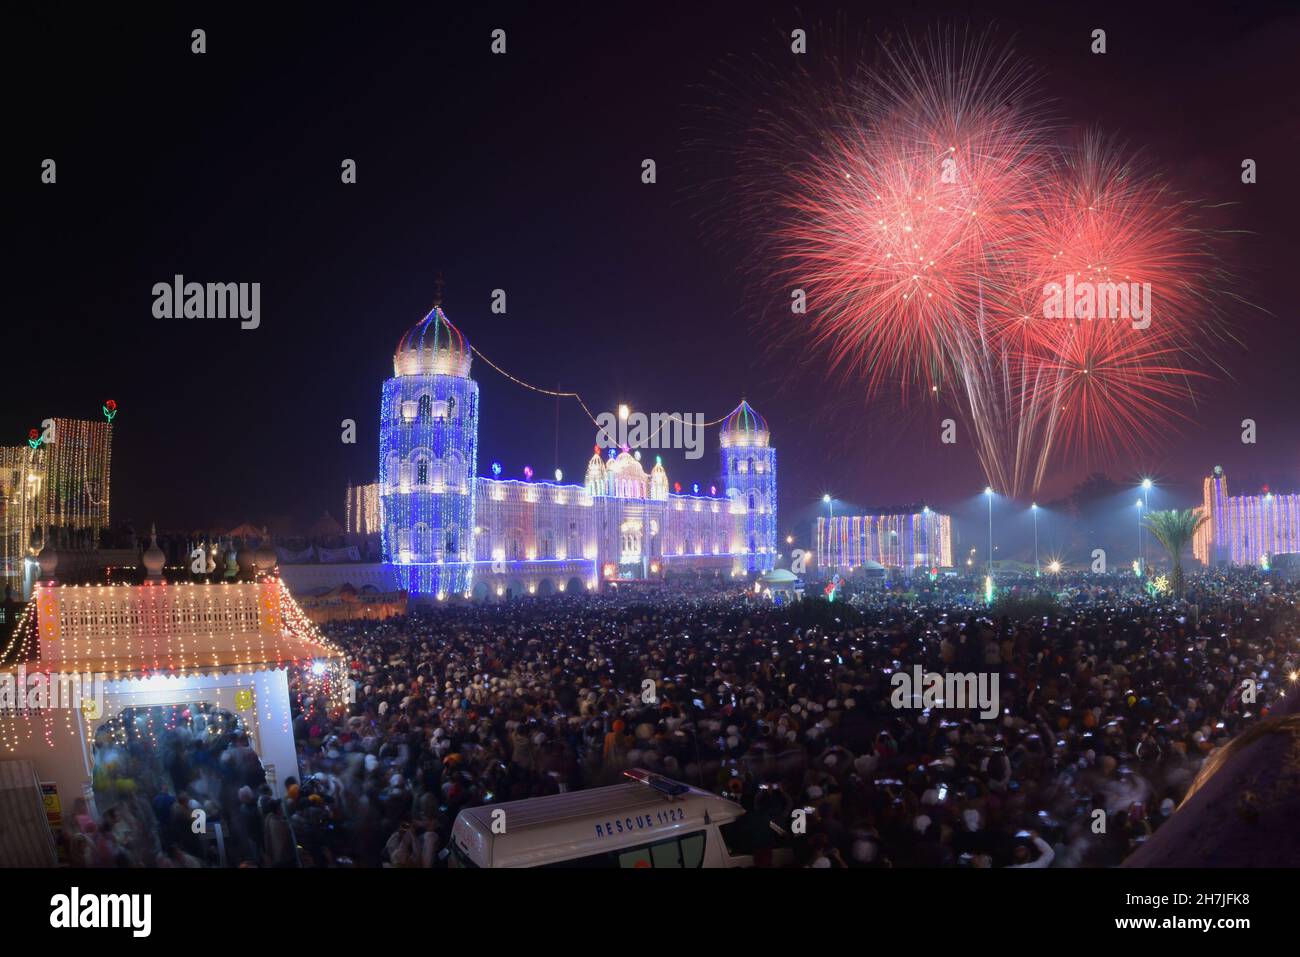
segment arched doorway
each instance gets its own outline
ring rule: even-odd
[[[583,582],[580,578],[575,576],[570,578],[566,585],[566,592],[573,594],[580,594],[585,590],[585,586]]]
[[[155,867],[158,856],[188,855],[213,866],[257,858],[254,849],[240,840],[233,825],[239,816],[240,789],[248,788],[255,794],[267,781],[267,771],[255,748],[256,740],[242,716],[205,700],[180,703],[128,706],[105,721],[94,731],[92,785],[101,827],[112,832],[117,860],[105,863]],[[78,822],[78,830],[84,832],[86,822]]]
[[[547,578],[541,580],[537,586],[537,595],[542,596],[550,596],[556,593],[555,584],[551,579]]]
[[[472,590],[472,596],[474,600],[479,601],[487,600],[490,594],[490,587],[487,582],[480,580],[474,583]]]

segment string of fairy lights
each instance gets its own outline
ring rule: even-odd
[[[473,354],[495,371],[511,382],[524,388],[540,394],[560,398],[572,398],[576,400],[583,411],[595,426],[600,427],[600,423],[580,394],[576,392],[551,390],[528,382],[513,375],[494,363],[470,342],[468,345]],[[730,413],[719,418],[701,423],[688,422],[678,413],[663,413],[663,418],[657,420],[658,424],[649,435],[645,444],[652,447],[655,439],[664,426],[674,422],[680,425],[708,428],[722,423],[729,417]]]
[[[235,702],[240,711],[257,708],[253,687],[257,674],[295,668],[299,708],[310,698],[324,696],[332,708],[343,706],[347,675],[342,650],[327,640],[299,607],[278,577],[266,576],[254,583],[148,583],[141,585],[38,586],[18,621],[1,657],[7,673],[30,671],[28,679],[43,674],[47,682],[57,674],[84,673],[102,680],[152,682],[160,678],[177,680],[168,690],[192,695],[206,690],[193,685],[187,690],[184,679],[214,675],[235,675]],[[76,736],[75,707],[29,707],[24,696],[24,707],[0,713],[0,750],[13,752],[38,729],[51,747],[60,711],[65,732]],[[263,702],[263,722],[275,721],[268,702]],[[279,717],[286,731],[291,720],[287,707]]]

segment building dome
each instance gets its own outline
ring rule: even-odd
[[[767,423],[744,399],[723,422],[721,426],[721,443],[724,448],[754,446],[765,447],[769,444],[770,435]]]
[[[621,451],[607,468],[608,494],[620,498],[644,499],[648,497],[649,478],[639,462],[627,451]]]
[[[660,456],[656,456],[656,462],[650,473],[650,498],[664,500],[668,499],[668,478]]]
[[[593,457],[588,461],[584,482],[584,484],[588,492],[593,495],[607,495],[607,476],[605,463],[601,456],[599,446],[595,446]]]
[[[433,307],[423,319],[405,333],[399,342],[394,357],[394,367],[396,376],[434,374],[468,377],[472,357],[470,345],[461,332],[448,320],[439,303],[435,303]]]

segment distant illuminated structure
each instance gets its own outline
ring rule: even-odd
[[[1205,564],[1269,565],[1273,555],[1300,552],[1300,494],[1278,494],[1268,491],[1254,495],[1228,496],[1226,475],[1219,465],[1203,482],[1203,505],[1199,511],[1209,517],[1193,539],[1193,556]]]
[[[380,474],[373,500],[367,486],[348,489],[348,531],[380,527],[384,565],[411,596],[495,598],[600,589],[605,582],[661,580],[669,572],[687,571],[734,575],[772,570],[776,559],[776,491],[775,454],[766,422],[743,400],[721,426],[722,482],[707,495],[671,493],[668,475],[659,458],[647,473],[633,448],[594,449],[581,485],[532,481],[532,468],[524,467],[524,480],[499,478],[501,466],[493,462],[492,477],[476,477],[478,386],[469,375],[473,349],[437,305],[400,340],[394,360],[395,375],[384,383],[380,428]]]
[[[924,506],[918,510],[881,511],[864,514],[818,518],[816,528],[817,566],[825,570],[854,568],[873,562],[885,567],[904,570],[952,567],[951,517]]]
[[[99,532],[110,524],[110,491],[112,432],[111,422],[51,418],[39,444],[0,448],[0,573],[5,583],[17,586],[24,576],[23,560],[30,556],[37,530],[50,529],[86,533],[88,545],[98,544]]]

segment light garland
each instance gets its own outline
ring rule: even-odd
[[[364,535],[382,532],[382,516],[381,487],[379,482],[356,486],[349,484],[346,495],[345,508],[345,529],[350,534],[359,534]]]

